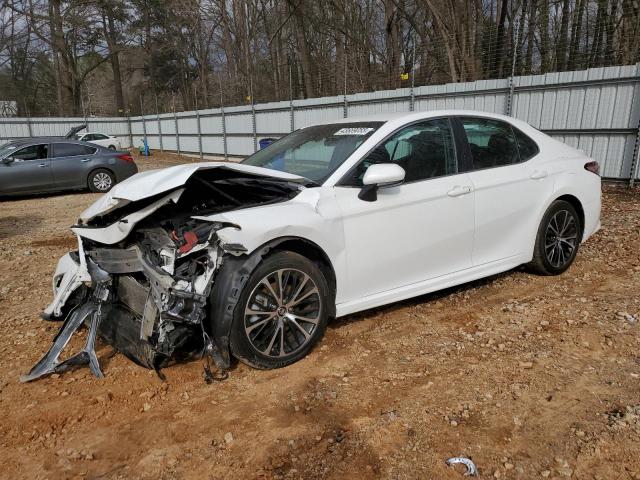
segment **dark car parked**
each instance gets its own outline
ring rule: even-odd
[[[26,194],[75,189],[89,189],[95,192],[107,192],[117,183],[137,173],[138,169],[129,152],[116,151],[90,143],[66,139],[61,137],[42,137],[17,140],[0,146],[0,195]]]

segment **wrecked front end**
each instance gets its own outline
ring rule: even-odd
[[[242,245],[226,244],[217,235],[219,229],[238,226],[209,220],[205,217],[223,212],[289,200],[305,187],[300,183],[278,178],[262,178],[254,175],[220,169],[197,170],[181,187],[132,202],[112,202],[116,207],[103,208],[103,212],[71,228],[78,237],[78,250],[61,257],[53,279],[54,299],[42,314],[46,320],[65,320],[49,351],[21,381],[30,381],[51,373],[63,371],[73,365],[88,364],[96,376],[102,376],[94,350],[94,342],[98,336],[139,365],[158,371],[169,363],[202,353],[222,371],[229,367],[229,356],[216,337],[215,318],[210,318],[210,294],[223,264],[232,263],[248,253]],[[87,341],[83,350],[64,361],[59,361],[60,354],[72,336],[83,325],[89,326]],[[205,371],[208,380],[212,374],[207,360]]]

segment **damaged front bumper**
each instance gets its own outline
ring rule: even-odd
[[[23,382],[31,381],[51,373],[64,371],[71,366],[88,363],[93,373],[98,377],[102,376],[93,347],[97,335],[139,365],[158,370],[174,359],[188,357],[203,350],[222,370],[228,366],[211,341],[203,322],[213,278],[220,262],[220,246],[215,240],[215,225],[209,225],[207,240],[201,243],[196,240],[179,242],[180,246],[172,249],[170,244],[158,249],[159,264],[154,263],[143,246],[133,245],[128,248],[114,248],[94,247],[85,251],[83,239],[78,235],[79,251],[69,253],[60,259],[53,278],[54,299],[43,312],[43,317],[50,320],[64,319],[64,323],[50,349],[26,376],[20,377]],[[63,362],[59,362],[59,356],[73,335],[84,323],[90,328],[85,349]],[[162,234],[156,229],[150,229],[148,236],[158,242]]]

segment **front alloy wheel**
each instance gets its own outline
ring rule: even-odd
[[[276,368],[288,365],[304,357],[322,336],[326,327],[328,290],[326,280],[317,266],[301,255],[291,252],[278,252],[267,258],[255,269],[246,285],[236,309],[231,335],[231,348],[234,355],[242,361],[258,368]]]
[[[251,345],[265,356],[276,358],[287,356],[300,350],[311,340],[314,331],[320,321],[321,305],[319,289],[309,275],[296,269],[280,269],[265,276],[252,291],[245,312],[245,333]]]

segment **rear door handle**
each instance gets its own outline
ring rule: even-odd
[[[530,178],[533,179],[541,179],[547,177],[548,173],[546,170],[534,170],[531,175]]]
[[[472,191],[472,187],[468,185],[462,185],[464,186],[456,185],[449,191],[446,193],[451,197],[456,197],[470,193]]]
[[[48,165],[46,163],[42,163],[40,164],[39,165],[40,168],[44,168]]]
[[[81,161],[82,163],[86,163],[91,161],[91,159],[82,159]]]

